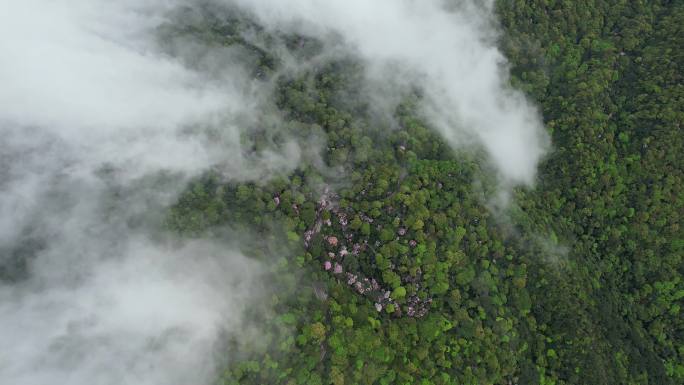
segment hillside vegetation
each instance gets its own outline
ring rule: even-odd
[[[541,165],[535,187],[514,189],[508,206],[491,207],[501,190],[480,148],[452,150],[421,115],[419,91],[405,97],[390,119],[380,119],[363,93],[363,63],[353,57],[333,56],[312,63],[322,43],[297,36],[270,34],[242,15],[222,19],[207,14],[184,25],[169,27],[168,33],[241,49],[253,64],[255,78],[273,81],[273,110],[288,123],[275,132],[265,129],[241,139],[255,151],[266,146],[284,146],[291,136],[320,144],[320,156],[310,155],[293,173],[258,183],[224,182],[217,170],[194,182],[167,214],[166,226],[188,238],[217,234],[226,226],[255,236],[243,249],[266,265],[273,290],[267,303],[250,308],[248,318],[262,333],[252,344],[236,341],[219,384],[421,384],[684,384],[684,230],[680,222],[684,215],[684,3],[682,1],[498,1],[497,12],[503,27],[499,45],[511,63],[512,83],[538,105],[554,147]],[[281,71],[280,43],[302,64],[299,71]]]

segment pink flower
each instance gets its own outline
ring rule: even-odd
[[[339,253],[340,257],[344,257],[349,253],[346,248],[347,247],[343,247],[341,251]]]
[[[325,261],[324,266],[325,270],[327,271],[331,269],[332,267],[332,265],[330,261]]]
[[[402,236],[406,234],[406,228],[403,228],[403,227],[399,229],[398,232],[399,235]]]
[[[329,245],[334,247],[337,246],[338,240],[335,236],[329,236],[327,239]]]
[[[343,268],[342,267],[339,263],[335,263],[333,272],[336,274],[341,274],[343,272]]]
[[[410,240],[409,244],[411,247],[415,247],[417,244],[418,243],[414,240]]]

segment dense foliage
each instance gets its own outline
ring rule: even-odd
[[[190,187],[168,214],[168,227],[189,237],[205,235],[226,226],[258,236],[259,240],[244,247],[268,265],[275,290],[266,316],[260,307],[251,315],[263,332],[260,342],[240,346],[219,381],[226,384],[684,384],[684,262],[684,232],[679,221],[684,215],[684,138],[680,129],[684,119],[684,3],[677,1],[638,2],[622,0],[536,1],[499,1],[497,10],[506,33],[501,35],[501,46],[512,64],[512,83],[539,104],[555,149],[540,167],[539,181],[535,189],[519,189],[505,213],[486,206],[496,187],[477,150],[453,152],[426,123],[415,106],[421,95],[407,95],[391,122],[377,119],[361,94],[361,64],[350,57],[334,57],[312,64],[308,60],[321,48],[320,43],[295,36],[272,36],[244,19],[200,18],[201,24],[181,27],[176,33],[246,50],[255,63],[253,76],[275,82],[274,105],[287,124],[278,135],[258,131],[242,139],[256,151],[289,135],[321,139],[321,159],[309,159],[291,174],[257,183],[226,182],[211,173]],[[299,71],[279,71],[278,53],[268,51],[280,43],[288,47],[290,55],[303,63]],[[252,42],[241,37],[249,29]]]

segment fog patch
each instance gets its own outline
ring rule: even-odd
[[[276,130],[283,124],[269,101],[273,84],[255,79],[234,50],[177,40],[170,51],[159,45],[159,27],[173,22],[174,9],[193,3],[180,0],[123,1],[85,0],[29,0],[4,4],[0,13],[0,278],[0,336],[5,343],[0,355],[0,378],[11,384],[170,384],[209,383],[216,373],[215,354],[219,337],[251,329],[242,323],[242,310],[261,297],[261,266],[238,252],[236,244],[224,244],[213,239],[186,241],[173,240],[158,227],[165,211],[191,179],[210,169],[228,180],[262,179],[291,170],[304,160],[324,168],[316,153],[322,138],[272,140],[267,148],[253,151],[244,137],[251,129]],[[548,142],[537,113],[519,92],[509,89],[505,59],[496,48],[491,1],[479,7],[468,1],[445,3],[435,1],[295,0],[284,2],[265,0],[216,0],[254,13],[267,27],[323,40],[332,52],[323,52],[321,59],[352,54],[364,62],[370,100],[389,117],[404,95],[418,87],[422,96],[421,112],[454,148],[482,146],[504,185],[531,184]],[[284,71],[296,71],[299,63],[281,49]]]
[[[40,258],[55,258],[54,263],[37,263],[30,282],[17,287],[7,287],[0,291],[0,313],[3,339],[6,345],[0,355],[2,378],[12,384],[41,384],[53,382],[64,384],[173,384],[208,383],[215,374],[214,359],[217,336],[225,330],[233,332],[241,327],[240,315],[245,305],[245,298],[255,298],[252,287],[259,267],[236,252],[203,242],[196,242],[180,247],[164,247],[144,239],[119,240],[120,253],[113,252],[106,260],[85,259],[64,261],[58,249],[54,255],[44,255]]]
[[[295,31],[304,35],[328,39],[336,50],[341,49],[338,39],[345,41],[347,51],[360,56],[366,65],[367,81],[383,86],[370,88],[382,90],[370,96],[373,101],[394,108],[391,98],[416,86],[422,94],[422,111],[427,119],[454,148],[481,146],[486,152],[497,173],[503,190],[516,185],[530,185],[534,183],[537,165],[547,150],[549,141],[536,108],[527,101],[521,92],[513,90],[509,85],[507,62],[496,46],[497,28],[493,13],[493,2],[389,0],[368,1],[362,0],[333,0],[329,1],[299,0],[276,2],[269,0],[223,0],[250,10],[266,25],[274,29]]]
[[[216,364],[230,359],[231,351],[221,351],[220,362],[214,359],[220,336],[240,335],[244,307],[260,299],[262,266],[238,252],[238,246],[211,239],[184,241],[170,239],[159,226],[166,210],[191,179],[209,170],[219,171],[226,179],[247,180],[289,171],[299,163],[301,146],[294,140],[256,152],[242,148],[242,136],[260,123],[262,103],[268,86],[244,75],[244,68],[227,66],[220,75],[203,73],[158,48],[158,27],[169,21],[168,16],[182,1],[51,1],[29,0],[4,4],[0,13],[0,168],[0,336],[4,343],[0,355],[0,379],[15,385],[70,384],[203,384],[215,379]]]

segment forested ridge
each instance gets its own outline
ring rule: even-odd
[[[267,264],[269,282],[275,287],[266,304],[255,304],[246,317],[263,332],[253,343],[236,342],[218,384],[684,384],[684,231],[680,222],[684,214],[684,139],[681,128],[684,118],[684,1],[567,1],[497,1],[497,12],[502,28],[498,43],[511,64],[511,83],[538,105],[554,147],[540,166],[536,186],[515,188],[508,206],[491,207],[500,187],[479,148],[452,150],[421,115],[419,90],[405,98],[395,111],[391,122],[377,118],[363,93],[362,61],[340,55],[312,62],[322,43],[295,35],[273,36],[243,15],[221,18],[208,12],[162,32],[242,50],[253,65],[255,78],[274,79],[273,106],[288,124],[275,135],[266,130],[241,138],[255,151],[267,145],[283,145],[288,136],[321,144],[320,158],[312,154],[293,173],[258,183],[224,182],[217,171],[195,181],[168,212],[166,226],[186,237],[219,236],[225,227],[257,235],[244,245],[245,252]],[[276,42],[282,42],[301,65],[299,71],[282,72]]]

